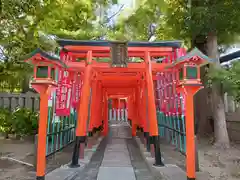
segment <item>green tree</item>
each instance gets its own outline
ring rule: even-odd
[[[151,23],[155,23],[158,25],[157,34],[158,39],[183,39],[186,46],[190,48],[196,47],[200,49],[201,51],[217,61],[216,65],[218,65],[219,54],[218,49],[219,45],[233,43],[238,37],[240,30],[239,17],[240,19],[240,1],[236,0],[160,0],[162,1],[152,0],[147,1],[142,0],[141,5],[131,16],[122,23],[124,27],[123,29],[132,29],[133,34],[141,39],[147,35],[147,25]],[[213,111],[215,131],[215,143],[218,145],[229,146],[229,140],[226,126],[224,106],[223,96],[222,85],[217,82],[219,81],[213,81],[211,94],[213,105]]]
[[[16,81],[18,79],[22,85],[22,91],[25,92],[28,90],[30,73],[31,71],[30,67],[24,64],[22,57],[39,47],[47,51],[54,51],[56,44],[53,37],[77,39],[93,39],[99,36],[102,30],[101,27],[95,23],[96,19],[96,11],[100,6],[107,7],[114,3],[118,2],[115,0],[42,0],[23,0],[19,1],[15,0],[10,1],[8,0],[1,0],[0,29],[0,41],[1,53],[6,64],[0,69],[0,73],[9,78],[4,80],[4,82],[10,82],[9,79]],[[12,74],[12,69],[16,70]],[[17,78],[15,77],[21,77],[21,79]],[[100,28],[96,28],[97,25]]]
[[[223,93],[227,92],[229,96],[232,96],[236,102],[240,103],[240,63],[239,61],[235,61],[228,65],[223,68],[219,68],[215,69],[208,74],[210,80],[211,80],[220,84],[221,84],[222,88],[221,86],[222,93]]]

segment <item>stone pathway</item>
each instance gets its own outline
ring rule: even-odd
[[[145,163],[140,153],[140,149],[139,149],[135,140],[131,136],[131,129],[127,123],[118,124],[120,123],[112,123],[110,126],[110,135],[108,139],[108,143],[105,150],[104,157],[96,180],[151,180],[155,180],[156,178],[152,176],[152,174]]]
[[[130,156],[131,161],[135,172],[136,180],[161,180],[161,178],[160,176],[156,176],[152,173],[150,172],[149,168],[143,158],[141,154],[140,149],[135,139],[127,139],[127,144]]]
[[[136,180],[135,175],[131,162],[125,139],[120,139],[114,138],[110,140],[105,151],[104,156],[98,175],[97,180],[127,180]]]
[[[66,178],[57,178],[57,179],[66,180],[161,180],[153,176],[146,163],[141,155],[140,149],[137,144],[136,140],[131,136],[131,129],[128,124],[120,123],[115,123],[111,122],[109,129],[109,136],[104,138],[99,145],[96,151],[85,165],[75,169],[70,168],[66,168],[66,171],[61,170],[62,174],[67,174],[73,171],[77,171],[74,176],[70,176]],[[54,177],[48,178],[49,180],[56,179],[56,177],[56,175],[52,174]],[[57,175],[64,177],[56,170]]]
[[[93,155],[89,163],[79,172],[75,178],[72,179],[77,180],[96,180],[97,176],[98,176],[99,168],[103,159],[104,153],[105,147],[106,149],[107,138],[104,138],[101,142],[96,151]]]

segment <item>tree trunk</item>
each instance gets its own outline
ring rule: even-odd
[[[24,75],[21,86],[22,92],[23,93],[24,93],[28,92],[30,88],[29,87],[29,83],[30,79],[28,75]]]
[[[194,103],[195,109],[195,119],[194,117],[195,124],[198,124],[198,131],[197,136],[201,136],[202,137],[206,136],[208,137],[214,132],[211,132],[211,128],[210,124],[209,117],[212,114],[210,110],[209,112],[209,106],[210,106],[207,100],[208,98],[208,89],[206,88],[204,88],[195,95],[194,99],[195,99]],[[196,47],[197,48],[202,52],[205,54],[206,54],[206,36],[202,35],[198,35],[198,36],[192,38],[192,49]],[[202,82],[205,82],[202,84],[207,84],[205,83],[206,79],[206,74],[205,67],[204,67],[202,68],[201,69],[201,78]]]
[[[229,139],[226,122],[225,110],[222,90],[221,85],[217,84],[213,84],[212,90],[211,93],[212,103],[212,107],[214,122],[214,128],[215,144],[216,146],[225,148],[229,147]],[[218,60],[217,65],[220,69],[219,59],[218,48],[217,39],[217,35],[213,33],[210,33],[207,38],[206,49],[207,55],[211,58],[217,59]]]

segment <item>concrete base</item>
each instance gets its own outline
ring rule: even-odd
[[[84,159],[79,159],[79,161],[80,167],[74,168],[70,168],[69,166],[71,163],[64,165],[59,168],[56,169],[49,173],[45,176],[45,180],[70,180],[76,177],[79,172],[89,163],[91,158],[93,154],[96,150],[96,149],[99,145],[103,138],[101,137],[100,136],[96,145],[90,149],[85,149],[85,154]]]
[[[145,148],[141,148],[143,147],[143,143],[142,145],[140,138],[136,137],[136,141],[141,151],[141,154],[142,156],[149,168],[156,177],[162,177],[162,179],[167,180],[186,180],[187,178],[186,176],[186,172],[184,171],[178,166],[174,164],[168,164],[166,161],[165,163],[163,157],[162,160],[165,165],[166,166],[161,167],[157,167],[153,165],[155,161],[155,159],[150,156],[152,155],[148,152],[147,152]],[[197,180],[207,180],[209,179],[207,174],[203,172],[197,172],[196,174]]]
[[[97,180],[135,180],[135,176],[134,171],[132,167],[100,167],[100,168]]]
[[[109,140],[106,148],[104,153],[104,157],[97,177],[97,180],[136,180],[134,170],[132,166],[128,149],[125,138],[126,139],[131,138],[131,135],[128,126],[118,126],[118,124],[112,124],[114,125],[110,127],[110,132],[112,136]]]

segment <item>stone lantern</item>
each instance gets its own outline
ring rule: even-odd
[[[26,58],[25,62],[27,62],[33,65],[34,67],[34,73],[33,78],[31,82],[32,87],[39,93],[40,97],[40,110],[38,132],[38,136],[37,163],[37,167],[36,171],[37,179],[44,179],[45,177],[46,161],[46,142],[47,130],[48,108],[48,99],[51,93],[52,89],[57,87],[58,86],[56,76],[58,74],[58,70],[65,67],[64,63],[62,63],[58,57],[49,54],[45,52],[40,49],[38,49],[34,51]]]
[[[56,74],[58,73],[59,69],[63,68],[65,65],[65,64],[61,62],[59,58],[51,55],[45,52],[40,49],[37,49],[30,54],[30,58],[24,61],[28,62],[34,66],[34,71],[33,78],[31,82],[32,87],[38,91],[36,88],[38,88],[38,86],[46,86],[57,87],[57,83]]]
[[[200,51],[198,49],[194,49],[186,55],[179,58],[172,64],[168,67],[177,71],[176,84],[176,88],[177,92],[181,93],[184,98],[185,103],[184,104],[185,114],[186,144],[186,170],[188,179],[196,179],[195,156],[195,142],[194,135],[195,137],[194,128],[194,96],[199,90],[203,88],[200,77],[200,67],[207,64],[215,62],[214,60],[209,58]]]

